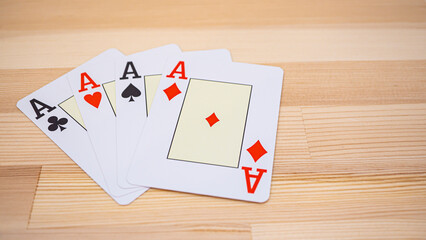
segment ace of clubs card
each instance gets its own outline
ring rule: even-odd
[[[170,58],[166,65],[152,104],[152,109],[137,147],[128,176],[130,182],[137,185],[257,202],[264,202],[269,198],[282,84],[283,74],[282,68],[239,63],[231,63],[218,68],[206,62],[191,61],[190,57]]]
[[[32,121],[54,142],[83,170],[106,192],[119,204],[126,205],[133,201],[142,193],[140,190],[124,196],[116,197],[112,195],[105,182],[103,174],[98,163],[83,121],[65,74],[57,79],[17,102],[17,107]]]

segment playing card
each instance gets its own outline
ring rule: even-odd
[[[193,61],[189,58],[181,57],[169,59],[166,65],[153,101],[149,117],[137,146],[133,161],[128,174],[128,180],[132,183],[145,186],[215,196],[257,202],[263,202],[269,199],[278,118],[283,76],[282,68],[239,63],[232,63],[224,65],[219,68],[206,62]]]
[[[128,204],[138,197],[142,192],[136,192],[120,197],[116,197],[112,196],[105,183],[104,177],[97,162],[91,143],[75,101],[75,99],[69,86],[66,76],[64,75],[21,100],[17,103],[17,107],[32,121],[54,142],[82,169],[105,191],[118,203],[123,205]]]
[[[117,177],[118,185],[123,188],[131,188],[138,187],[128,183],[126,177],[130,161],[140,134],[143,128],[144,123],[148,113],[147,98],[150,94],[147,94],[147,89],[152,90],[151,84],[156,84],[161,76],[161,72],[167,58],[174,55],[182,53],[177,45],[172,44],[130,55],[115,63],[116,69],[116,80],[117,130]]]
[[[116,49],[109,49],[73,70],[67,75],[70,86],[79,108],[99,164],[104,175],[106,183],[112,195],[117,196],[122,196],[130,193],[134,191],[142,192],[147,190],[146,188],[128,189],[121,188],[117,183],[117,178],[116,163],[117,155],[116,148],[117,144],[116,133],[116,126],[115,75],[115,62],[122,59],[125,56]]]
[[[116,61],[116,80],[117,140],[117,175],[118,185],[123,188],[131,188],[136,186],[127,182],[127,174],[138,140],[143,128],[146,119],[149,114],[150,107],[160,80],[162,71],[167,59],[173,57],[180,56],[182,53],[177,45],[171,44],[127,56],[122,61]],[[226,64],[231,62],[231,56],[229,51],[224,49],[212,50],[185,52],[184,55],[201,62],[207,59],[213,64],[218,65]]]

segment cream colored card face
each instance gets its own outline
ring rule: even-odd
[[[251,91],[252,86],[249,85],[210,81],[198,79],[190,79],[180,115],[172,142],[168,158],[178,160],[195,162],[236,168],[239,164],[240,155]]]
[[[144,81],[146,93],[146,110],[148,115],[155,95],[155,93],[159,85],[161,77],[161,74],[156,74],[158,75],[151,75],[145,76]]]
[[[85,129],[86,129],[82,117],[78,108],[76,100],[74,96],[70,97],[57,105],[64,111],[79,124]]]
[[[281,68],[239,63],[231,63],[223,65],[216,65],[209,61],[203,62],[184,56],[169,59],[165,67],[150,109],[148,118],[138,144],[128,175],[128,181],[136,185],[257,202],[264,202],[269,198],[271,183],[275,143],[281,94],[283,73]]]
[[[116,115],[116,94],[115,81],[112,81],[102,84],[103,87],[109,102],[112,108],[115,115]]]

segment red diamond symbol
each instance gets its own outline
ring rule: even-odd
[[[265,154],[267,153],[267,152],[262,145],[259,140],[249,148],[247,150],[250,154],[251,155],[255,162]]]
[[[211,127],[219,121],[219,120],[215,114],[216,113],[213,113],[208,117],[206,119],[210,126]]]
[[[163,90],[167,96],[168,97],[169,101],[181,93],[181,92],[176,84],[177,83],[173,83],[172,85],[167,88]]]

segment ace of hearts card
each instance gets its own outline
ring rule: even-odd
[[[115,62],[124,58],[124,55],[116,49],[109,49],[76,68],[67,75],[68,81],[84,122],[99,164],[104,175],[106,183],[112,195],[117,196],[121,196],[136,192],[145,191],[148,189],[143,187],[128,189],[123,188],[118,185],[117,180],[118,176],[116,171],[117,161],[116,116]]]
[[[256,202],[263,202],[269,199],[273,164],[283,76],[282,68],[240,63],[230,63],[219,67],[207,62],[192,61],[188,57],[169,58],[166,64],[152,104],[151,110],[138,144],[128,176],[128,181],[137,185]]]

